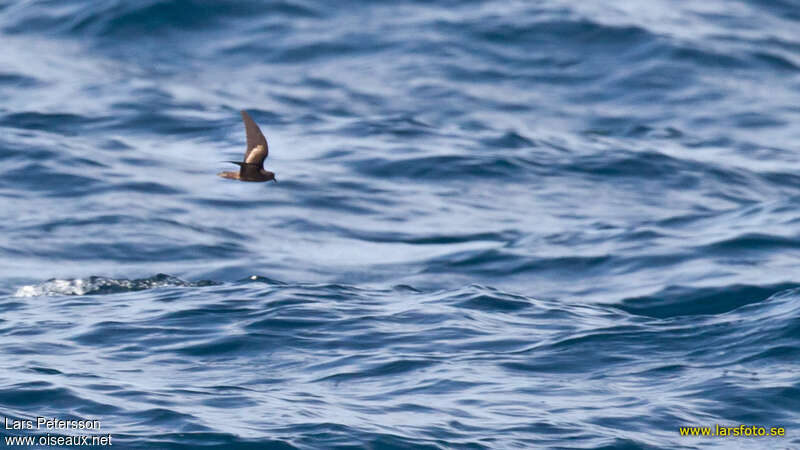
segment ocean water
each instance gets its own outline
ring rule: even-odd
[[[43,418],[99,420],[99,431],[2,429],[3,438],[111,434],[113,448],[218,449],[777,448],[800,448],[800,4],[795,0],[628,1],[420,1],[0,0],[0,361],[0,415],[9,422]],[[248,109],[270,142],[269,168],[279,183],[240,183],[215,177],[246,150],[239,109]],[[679,426],[784,426],[785,437],[682,437]]]

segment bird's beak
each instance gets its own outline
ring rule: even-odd
[[[273,180],[276,184],[277,182],[277,178],[273,177]]]

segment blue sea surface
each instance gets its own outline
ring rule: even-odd
[[[800,448],[800,3],[796,0],[616,1],[517,0],[416,1],[0,0],[0,420],[15,422],[44,418],[100,420],[100,430],[1,429],[1,438],[111,434],[114,449],[214,449]],[[219,178],[246,151],[239,110],[247,109],[270,141],[266,169],[276,172],[278,183],[245,183]],[[785,437],[684,437],[679,426],[784,427]]]

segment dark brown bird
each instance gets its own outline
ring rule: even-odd
[[[266,139],[258,126],[252,119],[246,111],[242,110],[241,113],[246,132],[247,147],[243,162],[233,161],[226,161],[239,165],[240,169],[237,173],[229,171],[219,173],[218,175],[225,178],[254,182],[277,181],[273,172],[264,170],[263,163],[268,155],[268,145]]]

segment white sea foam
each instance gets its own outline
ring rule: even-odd
[[[63,295],[74,295],[79,296],[88,294],[135,291],[160,287],[177,286],[204,286],[216,283],[208,281],[202,281],[195,283],[186,282],[178,278],[163,274],[159,274],[152,277],[132,280],[128,279],[117,279],[93,276],[86,279],[52,279],[37,285],[26,285],[18,288],[14,294],[15,297],[29,297]]]
[[[54,279],[37,285],[26,285],[18,288],[14,294],[15,297],[32,297],[41,296],[64,295],[84,295],[92,290],[91,284],[82,279],[64,280],[58,279]]]

